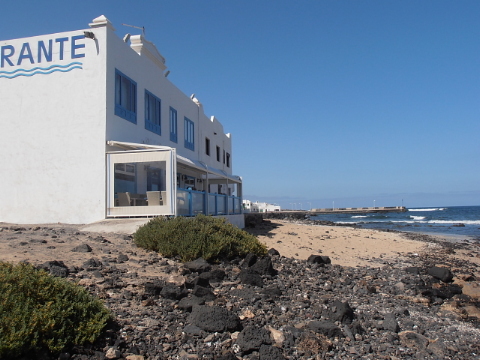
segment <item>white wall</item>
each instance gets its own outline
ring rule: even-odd
[[[198,105],[190,97],[183,93],[164,76],[164,71],[160,68],[146,56],[137,54],[129,45],[122,40],[123,34],[115,34],[109,30],[109,35],[107,67],[107,140],[123,141],[168,146],[177,148],[177,154],[195,160],[201,160],[211,167],[225,170],[228,174],[232,174],[232,166],[228,167],[223,162],[223,150],[230,153],[232,163],[231,136],[224,133],[223,127],[217,119],[208,118],[203,111],[203,107]],[[115,95],[114,90],[115,68],[137,83],[137,124],[132,123],[114,114]],[[145,129],[145,115],[144,102],[145,88],[161,100],[161,136],[155,133]],[[184,116],[195,123],[195,151],[184,147]],[[170,141],[169,112],[170,106],[177,110],[178,134],[178,143]],[[205,136],[211,140],[211,155],[207,156],[205,152]],[[221,155],[220,162],[216,162],[216,145],[221,147]]]
[[[105,84],[104,80],[105,62],[105,29],[95,29],[96,41],[83,37],[83,30],[0,42],[9,55],[12,46],[16,52],[9,58],[14,66],[4,60],[0,71],[12,72],[19,69],[45,68],[54,65],[65,65],[79,61],[82,68],[64,72],[57,71],[49,74],[39,74],[10,78],[0,77],[0,96],[2,103],[0,130],[2,135],[0,165],[0,181],[2,192],[0,199],[0,221],[20,223],[46,223],[51,222],[86,223],[105,218]],[[43,40],[47,47],[52,39],[53,54],[50,63],[43,57],[38,61],[38,40]],[[70,41],[72,36],[82,36],[75,44],[86,47],[75,49],[75,54],[86,56],[72,59]],[[63,60],[60,60],[60,43],[55,39],[70,38],[64,43]],[[25,48],[23,44],[29,44],[30,52]],[[18,55],[24,55],[19,64]]]
[[[224,133],[223,127],[216,119],[207,117],[196,103],[171,83],[157,65],[145,56],[140,56],[108,26],[104,26],[68,32],[0,42],[0,96],[2,103],[0,118],[0,131],[2,135],[0,163],[0,181],[2,192],[0,199],[0,222],[29,223],[88,223],[104,219],[106,212],[106,140],[133,142],[176,147],[178,154],[191,159],[204,161],[208,166],[223,169],[230,175],[232,167],[227,168],[223,161],[223,150],[230,153],[232,162],[231,137]],[[137,82],[137,125],[115,115],[115,68]],[[161,136],[144,129],[144,98],[145,88],[162,101]],[[195,123],[195,151],[184,148],[184,115]],[[169,119],[170,105],[178,111],[178,143],[170,142]],[[47,46],[52,39],[52,59],[38,58],[39,40]],[[204,148],[206,135],[211,141],[211,156],[206,156]],[[221,161],[217,163],[215,149],[217,145],[221,147]],[[94,32],[95,40],[83,37],[84,31]],[[33,74],[35,67],[43,68],[43,74]],[[10,77],[19,74],[18,69],[29,76]],[[71,67],[46,69],[53,65]],[[72,38],[77,36],[74,48]]]

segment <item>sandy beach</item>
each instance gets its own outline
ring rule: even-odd
[[[405,239],[398,233],[393,233],[347,227],[331,226],[317,226],[291,222],[284,220],[267,220],[254,228],[246,229],[269,247],[279,251],[282,256],[300,259],[306,259],[313,254],[328,255],[334,264],[345,266],[363,266],[380,267],[386,260],[401,261],[402,256],[420,253],[436,245]],[[12,242],[0,235],[0,260],[12,262],[27,261],[38,264],[53,260],[60,260],[70,264],[78,265],[85,261],[79,258],[79,253],[70,251],[74,247],[84,243],[92,244],[92,240],[102,236],[104,241],[93,241],[93,255],[104,255],[109,252],[136,252],[139,258],[146,255],[143,250],[135,247],[132,242],[116,235],[131,235],[145,221],[133,220],[117,220],[113,222],[106,221],[99,224],[83,225],[41,224],[24,225],[0,224],[0,228],[4,226],[23,228],[37,229],[36,238],[25,234],[20,229],[14,236],[16,241]],[[42,232],[44,228],[73,230],[75,234],[66,240],[42,236]],[[115,249],[108,250],[114,245]],[[18,246],[13,244],[23,244]]]
[[[307,259],[312,254],[329,256],[334,264],[353,267],[363,266],[374,267],[381,267],[387,262],[402,262],[403,258],[410,256],[419,256],[423,254],[433,254],[443,248],[436,243],[408,239],[404,233],[391,232],[342,226],[331,226],[306,224],[300,221],[270,219],[252,228],[245,229],[270,248],[276,249],[282,256],[299,259]],[[147,252],[134,246],[131,236],[138,227],[146,223],[149,219],[115,219],[86,225],[48,224],[36,224],[24,225],[0,223],[0,261],[16,262],[23,261],[39,264],[53,260],[59,260],[72,265],[79,265],[85,260],[79,253],[70,251],[76,246],[86,243],[92,244],[93,250],[89,255],[104,256],[127,252],[139,260],[147,256]],[[467,249],[460,249],[448,255],[453,259],[469,261],[480,268],[480,258]],[[42,236],[45,229],[56,231],[72,233],[66,240],[60,237]],[[14,233],[1,231],[7,227],[16,227],[20,230]],[[37,229],[33,235],[21,229]],[[480,277],[480,271],[476,274]]]
[[[261,225],[248,231],[254,235],[269,248],[275,248],[283,256],[301,259],[306,259],[313,254],[319,254],[329,256],[334,264],[345,266],[364,266],[379,267],[387,260],[401,261],[402,256],[420,253],[435,245],[407,239],[398,233],[338,226],[310,225],[282,220],[268,220]]]

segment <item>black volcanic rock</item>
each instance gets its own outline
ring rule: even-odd
[[[448,269],[447,268],[434,266],[434,267],[427,269],[428,274],[429,274],[435,278],[440,280],[443,282],[447,283],[452,281],[453,279],[453,273]]]
[[[162,290],[166,282],[158,280],[155,280],[151,282],[146,282],[144,285],[144,294],[148,296],[158,296]]]
[[[263,280],[261,276],[256,272],[249,268],[241,271],[239,275],[239,278],[242,283],[248,285],[263,287]]]
[[[307,260],[308,263],[315,264],[320,264],[324,265],[327,264],[331,264],[331,260],[328,256],[314,255],[310,255],[308,259]]]
[[[259,352],[259,356],[261,360],[282,360],[286,358],[283,355],[281,350],[277,347],[269,345],[262,344],[260,347]]]
[[[330,308],[331,312],[330,317],[333,321],[338,321],[342,323],[345,323],[350,324],[352,321],[354,317],[354,312],[353,310],[347,302],[343,303],[337,300],[336,300],[331,304]]]
[[[186,296],[186,294],[183,288],[177,285],[171,283],[167,283],[162,289],[159,294],[164,298],[174,300],[180,299],[185,296]]]
[[[273,268],[272,260],[270,256],[266,256],[257,260],[249,269],[256,272],[261,275],[276,275],[277,271]]]
[[[69,274],[69,270],[67,266],[61,261],[49,261],[39,266],[39,268],[48,271],[51,275],[64,278],[68,276]]]
[[[211,301],[216,299],[216,297],[212,291],[211,289],[205,287],[199,286],[195,286],[195,287],[192,292],[193,295],[199,298],[203,298],[206,301]]]
[[[222,307],[216,306],[210,306],[200,305],[192,307],[192,312],[188,319],[190,323],[197,326],[203,330],[213,332],[235,331],[240,329],[241,325],[239,317],[233,313]]]
[[[317,333],[319,333],[331,338],[343,336],[343,333],[341,329],[333,323],[328,321],[311,321],[307,326],[309,329]]]
[[[198,258],[198,259],[188,262],[184,263],[183,266],[193,272],[201,273],[204,272],[208,271],[211,269],[211,265],[204,259],[202,258]]]
[[[218,269],[213,269],[209,271],[201,273],[199,276],[199,278],[208,280],[209,283],[216,283],[220,282],[225,278],[226,274],[224,270],[220,269],[216,268]]]
[[[92,248],[87,244],[81,244],[72,249],[71,251],[76,252],[91,252],[92,250]]]
[[[268,345],[271,344],[271,341],[269,333],[266,329],[252,326],[248,326],[243,329],[239,334],[236,342],[240,347],[243,352],[250,352],[253,350],[259,350],[261,345],[266,344]]]

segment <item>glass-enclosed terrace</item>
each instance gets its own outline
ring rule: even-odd
[[[193,216],[198,214],[217,215],[226,215],[241,214],[241,178],[227,174],[220,170],[209,168],[203,163],[178,156],[174,148],[125,143],[108,142],[115,146],[121,145],[129,150],[121,151],[112,151],[107,153],[107,217],[156,216],[160,215],[177,216]]]

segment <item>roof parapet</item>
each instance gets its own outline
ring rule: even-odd
[[[91,22],[89,25],[91,28],[106,27],[114,31],[116,30],[113,26],[111,22],[103,15],[100,16],[92,20],[92,24]]]
[[[165,64],[165,58],[160,54],[155,45],[151,42],[145,39],[143,35],[132,35],[130,38],[130,47],[141,56],[145,56],[148,58],[163,71],[167,68]]]

